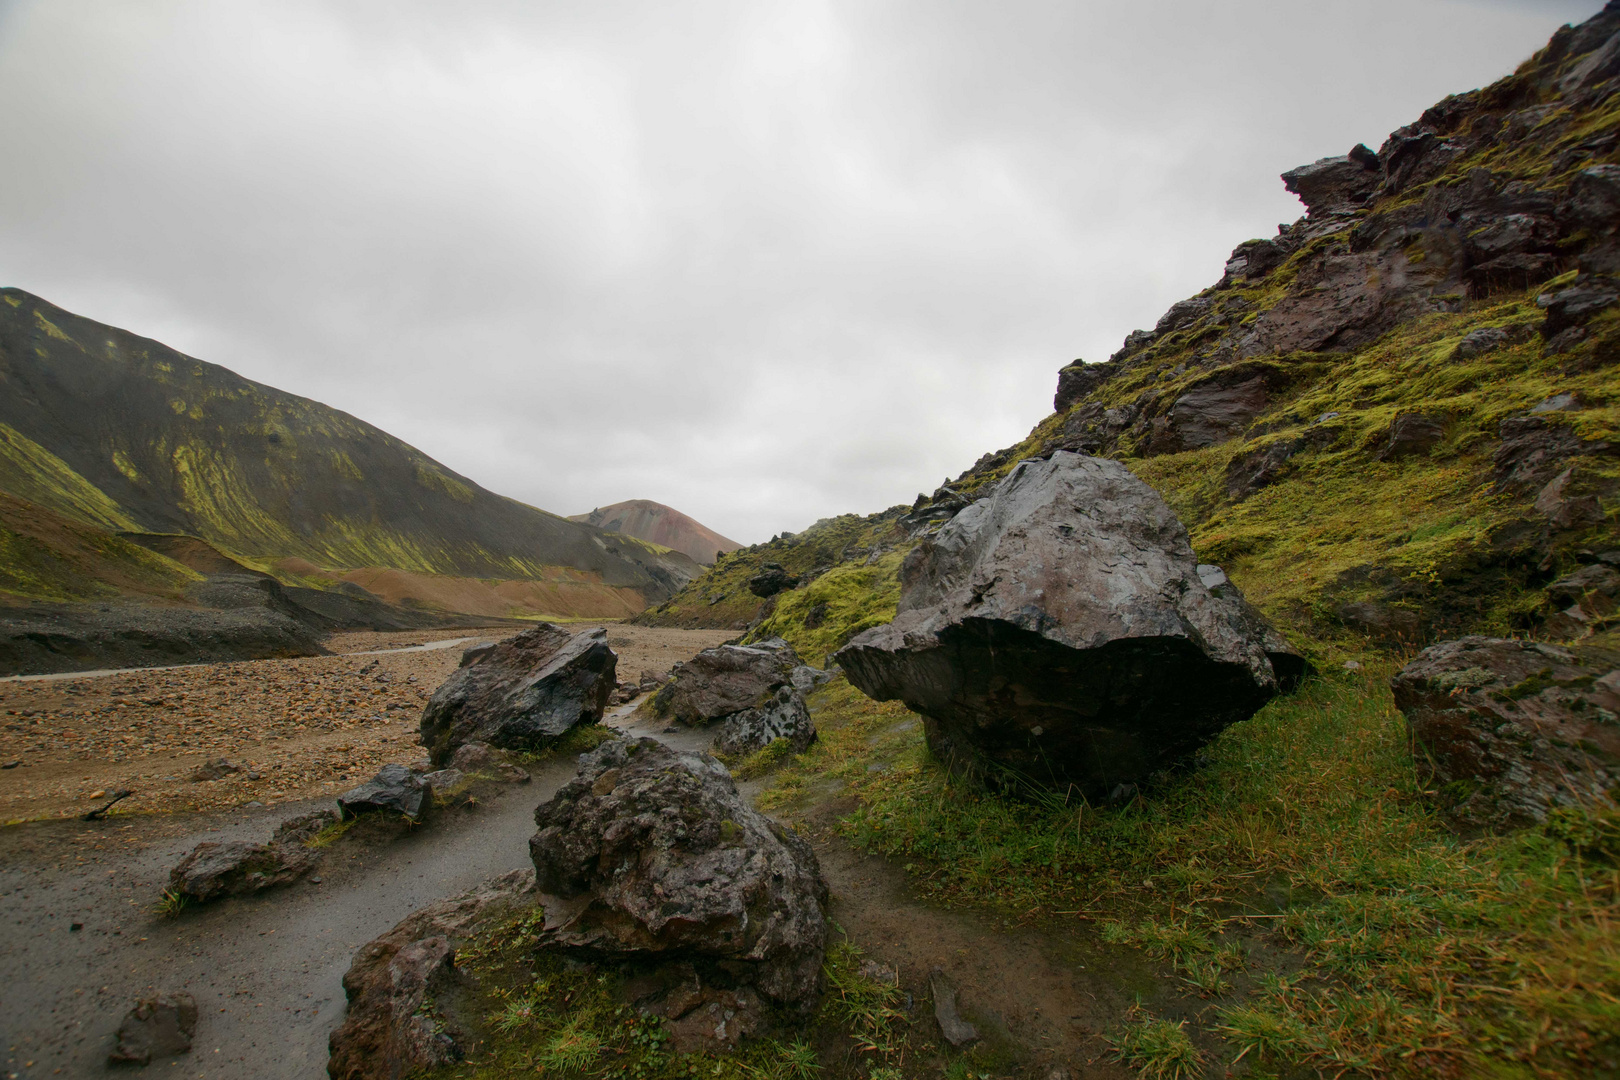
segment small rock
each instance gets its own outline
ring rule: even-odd
[[[1496,327],[1484,327],[1468,333],[1459,343],[1453,353],[1453,358],[1466,359],[1485,354],[1505,347],[1509,341],[1509,334],[1503,329]]]
[[[437,794],[453,789],[462,783],[465,778],[465,774],[454,768],[448,768],[421,775],[421,781]]]
[[[1391,424],[1389,444],[1379,456],[1380,460],[1397,460],[1413,456],[1426,456],[1433,447],[1441,441],[1445,430],[1438,419],[1418,414],[1408,413],[1397,415]]]
[[[895,969],[874,959],[867,959],[861,964],[860,975],[868,981],[884,985],[899,986],[899,974]]]
[[[0,769],[10,770],[18,767],[22,764],[21,760],[13,760],[0,765]]]
[[[930,978],[935,1004],[935,1015],[944,1037],[953,1047],[960,1048],[977,1040],[979,1035],[975,1027],[961,1018],[957,1010],[955,987],[941,969],[936,968],[931,971]]]
[[[815,726],[801,694],[794,686],[784,686],[777,689],[773,697],[760,707],[742,710],[727,717],[720,727],[713,744],[716,753],[734,756],[759,750],[780,738],[788,739],[795,752],[804,752],[817,738]]]
[[[265,889],[289,884],[313,869],[319,858],[318,854],[297,844],[286,844],[276,841],[264,845],[242,841],[206,842],[199,843],[170,873],[170,887],[173,892],[197,902],[206,902],[223,897],[248,895]]]
[[[181,992],[139,1000],[124,1018],[117,1032],[117,1044],[109,1056],[109,1063],[131,1063],[147,1065],[153,1058],[189,1052],[192,1046],[198,1018],[197,1006],[192,994]]]
[[[512,783],[527,783],[530,779],[530,773],[509,762],[496,750],[487,743],[470,742],[458,748],[451,758],[448,768],[468,774],[473,774]]]
[[[1536,511],[1545,515],[1553,529],[1569,530],[1596,524],[1603,520],[1602,509],[1595,495],[1575,496],[1568,493],[1573,479],[1574,467],[1566,469],[1551,481],[1540,491],[1533,505]]]
[[[749,578],[747,584],[749,591],[758,597],[767,598],[797,586],[800,581],[799,577],[787,573],[778,563],[767,563],[761,572]]]
[[[1530,414],[1542,414],[1552,412],[1576,411],[1584,407],[1577,394],[1573,392],[1563,392],[1550,396],[1539,403],[1530,410]]]
[[[419,775],[398,764],[388,764],[383,767],[372,780],[338,796],[337,802],[344,818],[349,819],[368,812],[391,812],[400,814],[413,821],[421,821],[431,805],[428,787]]]
[[[323,809],[284,820],[276,829],[272,837],[273,841],[285,844],[305,843],[331,825],[336,824],[342,819],[336,810]]]
[[[223,758],[219,758],[196,768],[190,775],[189,779],[193,782],[203,782],[216,781],[232,774],[243,771],[243,767]]]
[[[1343,670],[1350,672],[1358,672],[1362,670],[1363,666],[1359,661],[1353,660],[1348,660],[1343,663]]]

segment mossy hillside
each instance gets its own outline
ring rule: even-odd
[[[852,514],[820,520],[802,532],[721,554],[713,566],[667,601],[637,618],[646,625],[746,629],[763,615],[773,630],[803,650],[802,656],[820,656],[852,626],[867,619],[894,603],[883,596],[896,592],[893,587],[898,561],[887,558],[891,553],[908,551],[912,543],[897,521],[908,509],[902,506],[864,517]],[[800,587],[766,601],[750,593],[747,581],[773,563],[801,579]],[[802,620],[820,602],[828,602],[827,618],[820,631],[807,633]],[[783,613],[781,620],[773,617],[779,608]]]
[[[178,601],[186,587],[202,577],[179,563],[117,536],[0,492],[0,604],[26,600],[69,601],[108,599],[131,593]]]
[[[668,595],[698,569],[690,560],[643,542],[594,529],[490,493],[377,428],[335,409],[259,384],[134,335],[82,318],[15,289],[0,291],[0,425],[0,485],[28,500],[102,527],[196,535],[235,555],[253,558],[300,557],[328,567],[394,566],[421,573],[523,578],[559,565],[594,573],[608,586],[638,589],[653,600]]]

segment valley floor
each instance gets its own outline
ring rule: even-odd
[[[334,656],[132,670],[104,675],[0,680],[0,788],[0,822],[80,816],[122,789],[135,792],[119,808],[130,812],[218,810],[255,801],[272,804],[336,794],[368,778],[389,761],[411,762],[426,754],[416,743],[421,708],[433,691],[458,664],[461,647],[428,648],[449,641],[461,646],[510,635],[511,627],[489,629],[337,634],[326,642]],[[611,625],[610,644],[620,654],[619,678],[632,679],[644,671],[667,671],[673,664],[734,635],[729,631],[666,631]],[[195,782],[190,777],[199,766],[222,757],[242,768],[215,781]]]

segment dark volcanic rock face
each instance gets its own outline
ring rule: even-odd
[[[957,769],[1004,778],[1009,771],[1028,781],[1060,788],[1075,785],[1090,798],[1105,798],[1117,784],[1143,781],[1151,772],[1188,755],[1229,724],[1247,718],[1304,669],[1302,661],[1215,567],[1198,566],[1184,528],[1160,497],[1117,463],[1058,451],[1048,461],[1022,461],[988,499],[968,507],[907,559],[897,619],[859,635],[835,656],[852,683],[873,698],[902,700],[924,717],[931,749]]]
[[[1604,803],[1620,784],[1620,653],[1596,647],[1566,649],[1538,643],[1474,636],[1430,646],[1391,680],[1396,703],[1406,717],[1418,766],[1427,771],[1446,810],[1461,823],[1493,829],[1543,823],[1552,809]]]
[[[595,628],[573,635],[553,624],[541,623],[477,656],[450,676],[432,696],[421,719],[421,739],[436,766],[445,766],[458,747],[475,740],[508,750],[537,749],[581,723],[599,722],[616,685],[617,655],[609,648],[605,629]]]
[[[827,927],[823,912],[828,893],[809,843],[744,803],[726,769],[708,755],[677,753],[652,740],[616,740],[581,758],[579,775],[536,811],[537,832],[529,844],[548,918],[541,945],[598,957],[643,961],[699,963],[704,983],[732,990],[745,985],[781,1005],[808,1011],[816,1000]]]

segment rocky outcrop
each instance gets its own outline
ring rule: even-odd
[[[179,992],[142,999],[126,1014],[116,1034],[116,1045],[109,1055],[109,1064],[148,1065],[152,1059],[189,1052],[192,1047],[198,1019],[197,1005],[191,993]]]
[[[1606,803],[1620,783],[1620,653],[1609,647],[1564,648],[1533,642],[1472,636],[1428,647],[1394,677],[1391,683],[1397,707],[1405,714],[1415,757],[1448,814],[1466,826],[1498,829],[1541,823],[1554,809]]]
[[[966,509],[905,561],[898,615],[892,623],[861,633],[834,656],[852,683],[874,699],[900,699],[923,716],[931,750],[954,768],[999,780],[1078,788],[1094,800],[1189,755],[1229,724],[1245,719],[1303,671],[1303,661],[1244,599],[1217,568],[1198,565],[1183,527],[1161,498],[1118,463],[1058,451],[1049,460],[1021,462],[988,499]]]
[[[578,775],[534,813],[538,831],[529,843],[547,918],[540,945],[583,956],[636,962],[651,968],[673,962],[693,965],[703,986],[735,994],[746,988],[785,1008],[807,1013],[817,1000],[827,925],[823,913],[828,891],[809,843],[744,803],[725,768],[708,755],[678,753],[650,739],[613,741],[582,757]]]
[[[435,765],[444,766],[459,746],[476,740],[507,750],[540,749],[581,723],[598,723],[615,687],[617,656],[607,644],[606,630],[596,628],[573,634],[553,624],[541,623],[523,633],[500,642],[461,667],[435,691],[421,718],[421,739]]]
[[[432,807],[432,790],[422,776],[400,764],[389,764],[382,767],[373,779],[338,796],[337,800],[341,814],[345,820],[376,813],[399,815],[413,822],[424,820]]]
[[[344,1021],[330,1036],[327,1074],[335,1080],[395,1080],[402,1076],[451,1064],[465,1057],[464,1036],[433,1011],[432,995],[455,982],[455,948],[485,921],[513,908],[534,903],[534,873],[526,868],[495,878],[461,895],[421,909],[360,949],[342,981],[349,1005]]]
[[[798,585],[800,578],[787,572],[781,565],[774,563],[766,563],[759,574],[751,576],[747,582],[747,587],[752,594],[761,598],[769,598]]]

